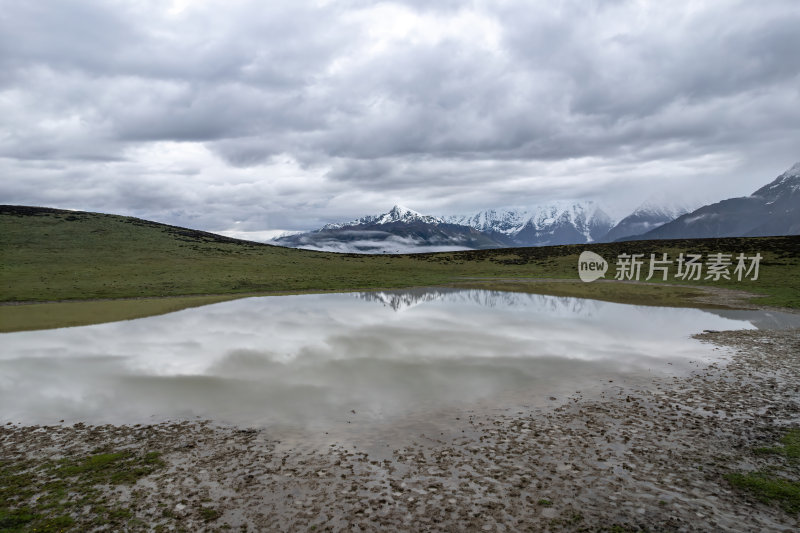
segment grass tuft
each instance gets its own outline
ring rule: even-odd
[[[769,455],[777,458],[779,464],[754,472],[735,472],[727,474],[725,478],[733,487],[748,492],[761,502],[780,505],[785,511],[795,514],[800,513],[800,482],[797,477],[797,464],[800,457],[800,429],[794,428],[787,431],[785,435],[780,439],[782,446],[762,447],[753,449],[753,453],[759,455]],[[779,476],[779,472],[789,475],[790,478]]]
[[[205,522],[210,522],[215,520],[223,514],[221,512],[213,508],[207,507],[200,507],[200,514]]]
[[[777,503],[786,511],[792,513],[800,513],[800,484],[786,479],[770,475],[764,472],[755,472],[753,473],[731,473],[726,475],[726,479],[736,488],[746,490],[752,494],[760,501],[767,503]]]
[[[800,429],[791,429],[782,437],[780,441],[783,446],[775,447],[764,447],[756,448],[753,452],[760,454],[774,454],[782,456],[791,461],[796,462],[800,460]]]

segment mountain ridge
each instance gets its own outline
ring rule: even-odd
[[[573,244],[599,241],[613,225],[612,220],[598,204],[593,201],[560,200],[528,207],[487,209],[466,215],[453,215],[441,217],[445,220],[470,226],[490,234],[500,234],[510,237],[517,246],[534,246],[564,244]]]
[[[466,215],[451,215],[437,216],[425,215],[401,205],[395,205],[386,213],[365,216],[348,222],[327,224],[318,230],[275,238],[272,242],[280,245],[332,251],[351,251],[372,253],[408,251],[409,246],[415,251],[434,251],[433,248],[476,249],[573,244],[599,242],[613,225],[613,221],[598,204],[592,201],[569,201],[563,200],[526,208],[505,208],[486,210]]]
[[[761,187],[748,196],[731,198],[703,206],[655,229],[623,240],[647,240],[651,239],[743,237],[793,235],[800,234],[800,161],[767,184]]]
[[[468,249],[478,249],[497,248],[514,245],[510,241],[497,237],[490,236],[471,227],[449,223],[436,217],[424,215],[396,204],[389,212],[367,216],[345,223],[327,224],[318,230],[276,238],[271,242],[275,244],[308,249],[326,251],[366,253],[405,253],[427,251],[452,251]]]
[[[691,209],[685,205],[648,200],[639,205],[633,212],[615,223],[601,205],[591,200],[561,200],[525,207],[490,208],[466,214],[433,216],[425,215],[401,205],[395,205],[387,213],[365,216],[348,222],[327,224],[318,230],[273,239],[273,244],[319,250],[368,253],[393,253],[558,245],[652,239],[787,235],[800,234],[800,161],[771,182],[761,187],[748,197],[733,198]]]

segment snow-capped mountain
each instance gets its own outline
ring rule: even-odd
[[[436,225],[445,221],[432,216],[423,215],[415,211],[399,205],[395,205],[389,212],[383,214],[371,216],[366,216],[349,222],[325,224],[320,230],[334,230],[352,226],[379,225],[383,225],[395,223],[423,223]]]
[[[367,253],[400,253],[545,245],[578,244],[598,241],[614,225],[609,216],[593,201],[561,201],[533,207],[484,210],[470,215],[428,216],[398,205],[386,213],[359,218],[350,222],[328,224],[316,231],[280,237],[272,241],[279,245],[329,251]]]
[[[492,235],[498,234],[510,238],[516,246],[535,246],[569,244],[579,244],[598,241],[606,234],[613,225],[611,218],[594,201],[559,201],[541,205],[523,208],[494,209],[481,211],[468,215],[457,215],[442,217],[446,221],[458,224],[464,224]]]
[[[797,162],[790,168],[779,176],[772,182],[754,192],[751,196],[761,197],[770,201],[767,203],[773,203],[780,199],[785,199],[800,192],[800,162]]]
[[[538,208],[520,232],[515,235],[515,240],[522,246],[534,246],[589,243],[597,241],[606,234],[613,225],[613,221],[598,205],[591,201],[570,203],[566,202],[559,202]]]
[[[793,235],[800,234],[800,163],[796,163],[773,181],[746,197],[733,198],[701,207],[649,232],[636,236],[635,239],[706,238],[711,237],[762,236]]]
[[[778,235],[800,234],[800,162],[748,197],[730,199],[704,206],[691,212],[685,205],[646,201],[632,213],[615,224],[602,208],[593,201],[561,201],[535,206],[483,210],[475,213],[434,217],[397,205],[385,213],[364,217],[345,223],[327,224],[319,230],[276,238],[273,243],[279,245],[329,251],[367,253],[407,253],[507,247],[558,245],[623,240]]]
[[[670,204],[658,203],[653,200],[648,200],[635,209],[632,213],[619,221],[601,240],[605,242],[611,242],[629,236],[643,234],[674,220],[680,216],[693,210],[684,204],[674,203]]]
[[[480,211],[476,213],[468,215],[452,215],[440,217],[445,221],[450,223],[469,226],[484,232],[491,233],[495,232],[509,236],[513,236],[521,230],[530,217],[529,210],[522,208],[510,208],[508,209],[491,209]]]
[[[439,218],[425,215],[401,206],[394,206],[389,212],[377,215],[363,217],[347,223],[329,224],[319,230],[277,238],[272,242],[278,245],[326,251],[365,253],[405,253],[494,248],[514,245],[509,239],[495,238],[471,227],[447,222]]]

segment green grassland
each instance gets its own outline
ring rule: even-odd
[[[199,296],[151,298],[94,300],[90,301],[69,301],[0,306],[0,332],[6,332],[69,327],[139,318],[164,314],[188,308],[201,306],[237,298],[240,295],[218,295],[214,296]]]
[[[0,330],[30,329],[31,321],[50,327],[54,324],[71,325],[157,314],[239,295],[358,290],[444,285],[476,286],[479,282],[505,283],[507,289],[643,303],[684,301],[696,292],[655,280],[661,286],[608,283],[583,284],[577,280],[577,256],[587,248],[601,255],[611,264],[606,279],[613,278],[615,261],[618,253],[667,254],[673,259],[680,252],[762,254],[760,279],[687,282],[691,284],[742,290],[765,296],[758,302],[769,305],[800,308],[800,236],[782,237],[651,241],[404,255],[376,255],[338,254],[292,249],[226,238],[218,235],[123,216],[16,206],[0,206],[0,302],[43,302],[108,299],[148,299],[89,305],[69,308],[74,324],[58,322],[67,309],[47,306],[0,305]],[[529,283],[509,287],[506,280],[567,279],[575,283]],[[208,300],[193,298],[164,301],[163,297],[214,296]]]

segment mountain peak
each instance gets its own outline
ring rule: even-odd
[[[380,225],[402,222],[422,222],[430,224],[438,224],[443,221],[435,217],[420,214],[420,213],[401,205],[395,205],[387,212],[382,214],[366,216],[346,223],[333,223],[324,225],[322,230],[335,230],[351,226]]]
[[[776,184],[774,185],[781,184],[787,182],[800,182],[800,162],[797,162],[790,168],[777,177],[775,181],[771,185]]]
[[[404,219],[412,217],[423,217],[423,215],[418,212],[401,205],[397,204],[392,207],[392,209],[386,214],[391,216],[394,219]]]
[[[800,191],[800,161],[780,175],[770,183],[754,192],[751,196],[767,198],[771,201],[784,194],[794,194]]]
[[[674,200],[665,200],[654,195],[649,197],[634,210],[632,215],[647,216],[660,216],[666,219],[672,220],[686,213],[693,211],[698,206],[687,201]]]
[[[800,161],[796,163],[795,163],[792,167],[782,174],[782,176],[789,177],[800,177]]]
[[[401,205],[394,205],[390,211],[374,218],[371,222],[377,224],[384,224],[396,222],[406,222],[419,221],[436,224],[441,221],[435,217],[424,215]]]

